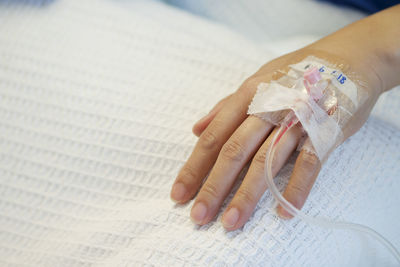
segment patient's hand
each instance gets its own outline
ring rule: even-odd
[[[257,203],[267,188],[264,171],[265,157],[275,130],[273,125],[257,117],[245,114],[259,83],[271,80],[274,71],[288,64],[287,60],[293,60],[293,56],[287,56],[267,64],[254,75],[244,82],[236,92],[220,101],[209,113],[194,125],[193,131],[199,138],[194,151],[180,172],[171,192],[171,197],[176,201],[183,204],[195,196],[196,192],[201,188],[191,212],[191,217],[195,223],[202,225],[212,220],[219,210],[222,203],[230,191],[234,182],[245,165],[251,161],[249,169],[241,185],[223,216],[223,223],[226,229],[235,229],[242,226],[248,219],[252,213]],[[292,177],[284,195],[289,201],[299,208],[303,205],[320,169],[320,162],[316,156],[309,153],[301,152],[298,157]],[[281,168],[297,146],[302,134],[300,127],[296,125],[285,135],[278,145],[272,170],[275,175]],[[280,210],[281,217],[290,217],[284,210]],[[207,179],[203,185],[203,180],[210,171]]]
[[[344,133],[346,138],[355,133],[365,122],[375,102],[382,91],[389,89],[400,82],[397,73],[400,69],[397,61],[385,57],[381,60],[382,52],[386,49],[380,50],[383,36],[375,43],[369,38],[370,30],[365,24],[375,25],[380,18],[372,16],[360,22],[343,29],[305,48],[271,61],[265,65],[256,73],[245,81],[236,92],[222,100],[203,118],[194,125],[193,131],[199,138],[194,150],[178,175],[171,191],[171,196],[177,203],[184,203],[192,199],[198,193],[191,212],[191,217],[194,222],[201,225],[208,223],[214,218],[231,189],[234,182],[245,165],[250,161],[250,166],[241,185],[223,215],[222,220],[224,227],[229,230],[233,230],[243,226],[252,213],[257,203],[267,188],[264,175],[265,155],[276,129],[270,124],[256,117],[247,115],[247,109],[255,93],[258,84],[262,82],[268,82],[273,79],[274,71],[284,68],[290,64],[299,62],[307,56],[312,55],[318,56],[321,51],[330,51],[322,57],[328,60],[332,57],[332,62],[336,61],[335,55],[341,58],[345,58],[353,71],[365,77],[365,84],[369,92],[369,99],[353,116],[350,120],[351,125]],[[300,209],[306,200],[321,168],[321,164],[314,154],[301,151],[298,156],[288,185],[283,196],[296,207]],[[278,145],[273,163],[272,170],[274,175],[279,171],[296,148],[302,135],[300,127],[296,126],[288,131]],[[286,211],[278,206],[278,214],[285,219],[290,217]],[[396,66],[393,73],[388,73],[388,63]],[[396,12],[392,12],[391,16],[397,16],[400,9],[398,5]],[[375,26],[377,33],[383,28]],[[208,178],[202,183],[209,172]],[[390,63],[384,61],[390,59]]]

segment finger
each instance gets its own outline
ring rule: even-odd
[[[274,125],[254,116],[250,116],[244,121],[223,146],[219,154],[216,162],[210,174],[197,195],[196,200],[191,211],[191,217],[194,222],[202,225],[207,223],[212,220],[218,211],[223,201],[229,192],[236,178],[245,165],[251,158],[265,139]]]
[[[267,188],[264,169],[265,167],[266,154],[271,144],[273,138],[277,131],[276,127],[272,133],[257,152],[253,159],[249,169],[241,185],[226,210],[222,218],[222,223],[227,230],[234,230],[242,227],[251,215],[259,200]],[[272,172],[274,176],[276,175],[296,148],[302,135],[302,131],[298,125],[297,125],[288,130],[277,145],[272,162]]]
[[[171,199],[179,203],[185,203],[193,197],[199,188],[202,182],[214,163],[222,146],[247,116],[246,111],[252,97],[252,92],[249,90],[238,90],[238,91],[229,98],[224,106],[200,136],[191,155],[180,171],[175,181],[171,191]]]
[[[229,95],[218,102],[211,110],[208,114],[203,117],[198,121],[194,124],[192,131],[196,136],[200,136],[201,134],[207,127],[210,123],[215,117],[222,108],[231,95]]]
[[[321,164],[318,158],[315,154],[302,150],[299,155],[297,159],[294,167],[293,172],[286,189],[283,194],[286,200],[293,204],[296,208],[301,209],[303,206],[309,194],[321,168]],[[294,217],[279,205],[277,211],[281,218],[288,219]]]

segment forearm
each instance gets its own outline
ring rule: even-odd
[[[327,52],[338,56],[342,58],[351,65],[352,71],[361,74],[368,84],[368,87],[375,89],[379,95],[380,93],[389,90],[400,83],[400,4],[356,22],[310,45],[305,49],[315,49]]]

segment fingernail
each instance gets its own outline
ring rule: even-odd
[[[233,207],[228,210],[229,211],[225,213],[223,217],[222,222],[225,228],[230,228],[234,226],[237,222],[239,218],[239,212],[237,208]]]
[[[175,202],[179,202],[182,201],[186,193],[186,189],[184,185],[185,184],[179,183],[174,184],[171,191],[171,197]]]
[[[278,206],[277,211],[277,212],[280,218],[281,217],[283,219],[291,219],[293,216],[289,213],[283,208],[280,206]]]
[[[207,209],[206,205],[201,202],[199,202],[195,204],[191,211],[191,217],[193,221],[197,224],[201,224],[206,215],[207,211]]]

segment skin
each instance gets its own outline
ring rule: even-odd
[[[343,130],[346,138],[354,134],[364,124],[380,94],[400,84],[400,4],[391,8],[375,14],[348,26],[304,48],[278,58],[263,66],[243,83],[237,91],[218,102],[208,115],[199,120],[193,127],[193,133],[199,137],[198,141],[191,155],[180,171],[171,190],[171,199],[178,203],[185,203],[196,197],[190,215],[194,223],[201,225],[207,224],[216,216],[239,174],[246,164],[250,163],[250,167],[233,199],[229,204],[222,217],[223,226],[228,230],[234,230],[243,226],[252,214],[257,203],[267,189],[264,174],[265,154],[277,129],[272,125],[256,117],[246,115],[247,110],[259,83],[273,81],[276,70],[284,69],[290,64],[298,62],[311,54],[331,62],[340,63],[346,66],[345,73],[356,73],[362,80],[365,88],[368,92],[369,98],[355,113]],[[298,155],[289,183],[283,194],[286,199],[299,209],[303,206],[317,177],[322,165],[315,155],[302,151]],[[289,130],[278,144],[272,166],[273,175],[276,175],[296,148],[302,134],[299,125]],[[291,217],[284,209],[278,206],[278,215],[287,219]],[[209,172],[207,179],[203,182]]]

